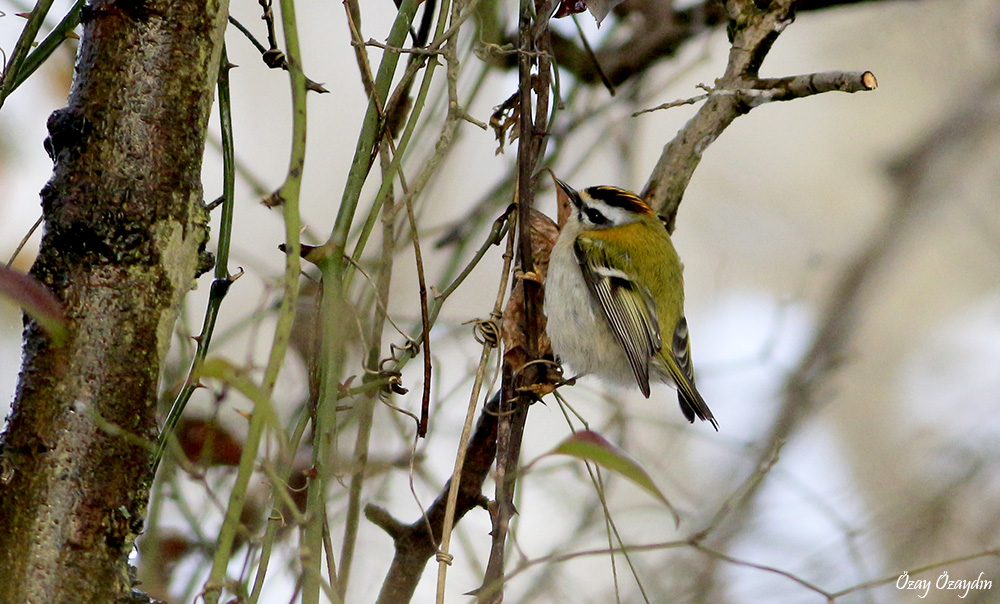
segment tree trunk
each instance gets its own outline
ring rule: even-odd
[[[8,426],[0,442],[0,595],[1,603],[134,601],[127,557],[141,528],[151,479],[151,453],[158,431],[155,414],[160,365],[167,350],[180,303],[210,259],[204,252],[208,231],[200,181],[201,163],[228,8],[227,1],[153,0],[148,2],[93,0],[81,14],[84,30],[68,105],[49,117],[46,148],[54,160],[54,175],[41,192],[45,231],[32,274],[51,289],[66,311],[68,338],[55,345],[34,321],[26,321],[22,370]]]

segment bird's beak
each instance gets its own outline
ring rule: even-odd
[[[553,174],[552,177],[555,183],[562,193],[566,194],[565,195],[576,203],[579,198],[578,192],[565,182],[560,179]]]
[[[566,183],[558,178],[550,171],[550,173],[556,186],[557,200],[557,222],[560,229],[565,225],[575,208],[579,209],[581,203],[579,193]]]

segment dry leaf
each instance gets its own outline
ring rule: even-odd
[[[609,14],[612,9],[624,0],[586,0],[587,7],[596,21],[598,26],[600,26],[605,17]]]
[[[207,466],[238,466],[244,445],[217,423],[200,419],[194,419],[182,418],[176,429],[175,433],[182,450],[189,461],[193,463],[200,463]]]
[[[553,16],[553,18],[562,18],[574,14],[582,13],[587,7],[587,3],[583,0],[562,0],[557,10]]]
[[[506,353],[513,365],[520,366],[527,360],[524,354],[525,335],[521,327],[524,308],[523,286],[522,278],[517,278],[503,314],[502,337]],[[558,228],[551,219],[539,211],[532,209],[530,216],[529,233],[535,270],[533,280],[540,278],[543,283],[548,267],[550,254],[559,233]],[[539,355],[544,356],[551,354],[551,343],[544,331],[545,315],[541,315],[541,336],[539,340]]]
[[[585,10],[589,10],[599,26],[614,7],[624,1],[622,0],[562,0],[553,18],[560,18],[583,12]]]
[[[512,142],[517,138],[519,130],[513,126],[516,126],[519,120],[518,93],[515,92],[500,105],[495,107],[489,123],[494,132],[498,142],[497,155],[503,153],[505,144],[505,140]]]

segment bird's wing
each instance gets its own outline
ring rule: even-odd
[[[702,420],[711,422],[714,428],[718,431],[718,424],[703,398],[696,388],[691,360],[690,343],[686,318],[682,314],[675,328],[670,351],[664,351],[663,355],[668,372],[678,388],[678,397],[682,411],[689,422],[693,422],[696,416]]]
[[[648,398],[650,394],[649,380],[651,359],[663,346],[654,302],[647,289],[634,281],[607,255],[600,244],[582,235],[575,242],[574,250],[587,286],[602,310],[614,335],[624,350],[643,395]]]

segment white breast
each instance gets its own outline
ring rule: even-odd
[[[571,228],[560,236],[552,251],[545,289],[545,311],[548,319],[547,331],[557,358],[569,366],[567,376],[594,374],[608,381],[625,385],[635,385],[635,379],[624,352],[614,336],[599,306],[592,296],[585,282],[573,248],[576,233]]]

